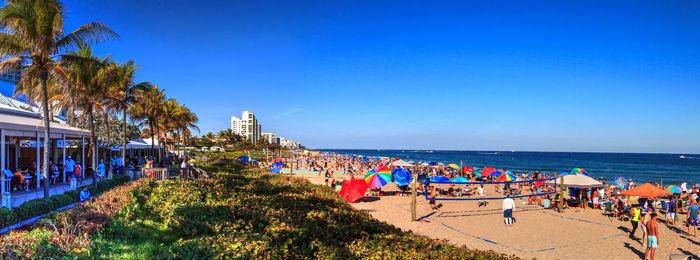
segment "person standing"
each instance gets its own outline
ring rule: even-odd
[[[631,217],[630,219],[632,227],[632,229],[630,233],[629,238],[633,238],[634,236],[634,234],[638,226],[638,222],[641,214],[640,205],[636,204],[630,211],[630,215]]]
[[[689,213],[688,214],[688,234],[694,236],[694,238],[697,234],[698,219],[698,212],[700,207],[699,207],[697,202],[692,199],[689,199],[690,203],[690,205],[688,209]]]
[[[63,165],[66,176],[70,176],[70,178],[75,178],[74,173],[74,168],[76,164],[74,160],[72,159],[70,155],[69,155],[64,162],[64,164]]]
[[[667,203],[667,215],[666,213],[667,224],[674,225],[675,225],[675,215],[677,203],[676,201],[676,197],[674,196],[672,200]]]
[[[482,205],[485,206],[486,206],[486,204],[485,200],[483,200],[485,189],[483,184],[480,184],[479,188],[478,186],[477,189],[477,193],[480,200],[478,202],[478,207],[479,209]]]
[[[431,210],[436,211],[440,210],[439,209],[436,204],[436,200],[435,199],[436,195],[436,191],[434,187],[432,186],[428,186],[429,198],[430,199],[429,204],[431,208]]]
[[[514,221],[513,215],[513,211],[515,208],[515,204],[513,199],[511,198],[509,193],[506,193],[506,197],[503,201],[503,206],[504,220],[506,227],[509,227],[513,225]]]
[[[646,223],[647,236],[646,239],[647,248],[646,250],[644,259],[647,259],[649,256],[649,259],[653,260],[654,258],[655,251],[658,246],[658,227],[656,221],[658,217],[656,213],[651,213],[651,220]]]
[[[643,234],[642,239],[642,246],[646,248],[648,232],[647,225],[646,225],[652,218],[653,209],[649,208],[647,209],[647,213],[642,217],[641,224]]]

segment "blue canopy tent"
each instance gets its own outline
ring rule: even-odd
[[[276,162],[270,165],[273,167],[281,167],[285,166],[285,164],[281,162]]]
[[[281,168],[271,168],[269,172],[271,173],[275,173],[280,174],[281,170]]]
[[[249,157],[245,156],[241,156],[237,158],[239,159],[238,160],[242,161],[243,162],[247,162],[251,159]]]

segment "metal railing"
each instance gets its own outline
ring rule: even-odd
[[[143,168],[141,176],[143,178],[149,178],[153,179],[157,181],[170,180],[193,179],[206,178],[210,178],[207,172],[197,167],[189,167],[187,168]]]

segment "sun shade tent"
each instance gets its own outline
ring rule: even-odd
[[[598,181],[590,177],[584,175],[578,174],[570,174],[563,177],[563,183],[560,183],[560,178],[557,178],[556,181],[557,185],[562,185],[567,188],[600,188],[606,186]],[[554,185],[555,181],[554,180],[550,180],[545,183],[548,185]]]
[[[394,166],[407,167],[412,166],[412,164],[402,160],[399,160],[395,161],[391,163],[390,162],[390,166]]]
[[[655,198],[663,196],[668,196],[672,195],[672,193],[661,189],[649,183],[644,184],[639,186],[628,190],[622,191],[620,194],[624,196],[635,196],[647,198]]]

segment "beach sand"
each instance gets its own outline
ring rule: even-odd
[[[533,206],[522,205],[524,200],[515,199],[516,209],[513,214],[517,221],[511,228],[505,228],[501,207],[502,200],[492,200],[487,207],[477,208],[477,201],[436,201],[441,210],[433,214],[425,197],[417,197],[417,217],[427,221],[411,221],[410,204],[411,200],[410,196],[392,196],[369,197],[369,202],[351,204],[357,209],[368,212],[376,219],[430,238],[446,239],[457,245],[464,245],[471,248],[488,249],[525,258],[552,259],[643,259],[645,250],[641,244],[641,226],[636,232],[635,239],[628,238],[628,232],[632,229],[629,221],[624,222],[604,215],[602,210],[591,210],[568,209],[562,213]],[[668,259],[670,254],[685,254],[700,259],[700,238],[688,236],[681,220],[677,221],[675,227],[668,227],[660,215],[658,224],[659,228],[659,247],[656,252],[656,259]],[[324,177],[309,173],[294,173],[299,177],[303,177],[315,184],[324,185]],[[396,191],[396,186],[392,182],[381,189],[386,192]],[[348,175],[336,175],[336,180],[349,179]]]

